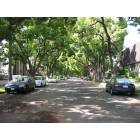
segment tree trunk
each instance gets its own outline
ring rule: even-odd
[[[8,79],[9,81],[12,80],[12,59],[11,55],[12,49],[12,41],[10,39],[9,44],[9,68],[8,75],[9,75]]]
[[[111,72],[113,72],[113,62],[111,48],[111,39],[106,26],[105,23],[104,19],[105,18],[101,17],[101,22],[103,26],[103,28],[105,32],[107,38],[108,46],[108,50],[110,61]]]

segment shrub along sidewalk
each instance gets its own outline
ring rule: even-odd
[[[135,82],[136,92],[136,93],[140,94],[140,82]]]
[[[5,91],[4,86],[0,86],[0,93],[4,93]]]

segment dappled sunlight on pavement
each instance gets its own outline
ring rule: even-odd
[[[72,78],[74,79],[63,80],[56,83],[51,84],[45,87],[38,88],[33,92],[26,94],[10,94],[0,95],[0,122],[52,122],[79,123],[106,122],[140,122],[140,116],[139,118],[140,110],[140,96],[133,96],[133,97],[121,95],[117,95],[111,96],[110,94],[106,93],[104,88],[97,86],[93,85],[93,83],[88,81],[88,82],[80,79]]]
[[[110,103],[117,103],[130,104],[140,104],[140,100],[135,99],[131,98],[126,99],[128,100],[119,100],[115,99],[111,101],[107,102]]]

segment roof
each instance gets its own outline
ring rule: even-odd
[[[140,42],[138,42],[132,46],[127,48],[124,50],[123,49],[122,60],[123,64],[133,64],[139,62],[140,62]]]

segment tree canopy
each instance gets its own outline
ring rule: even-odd
[[[0,35],[0,41],[5,39],[7,42],[7,47],[9,50],[9,65],[13,65],[15,61],[20,60],[26,67],[31,75],[41,72],[48,75],[82,75],[89,76],[93,79],[100,79],[104,77],[106,72],[110,70],[113,71],[114,64],[114,60],[119,54],[123,47],[123,43],[126,33],[125,29],[127,25],[126,20],[123,18],[99,17],[38,17],[20,18],[16,17],[12,18],[8,18],[0,18],[0,28],[1,26]],[[0,53],[1,57],[3,55]],[[11,58],[13,60],[10,62]]]

